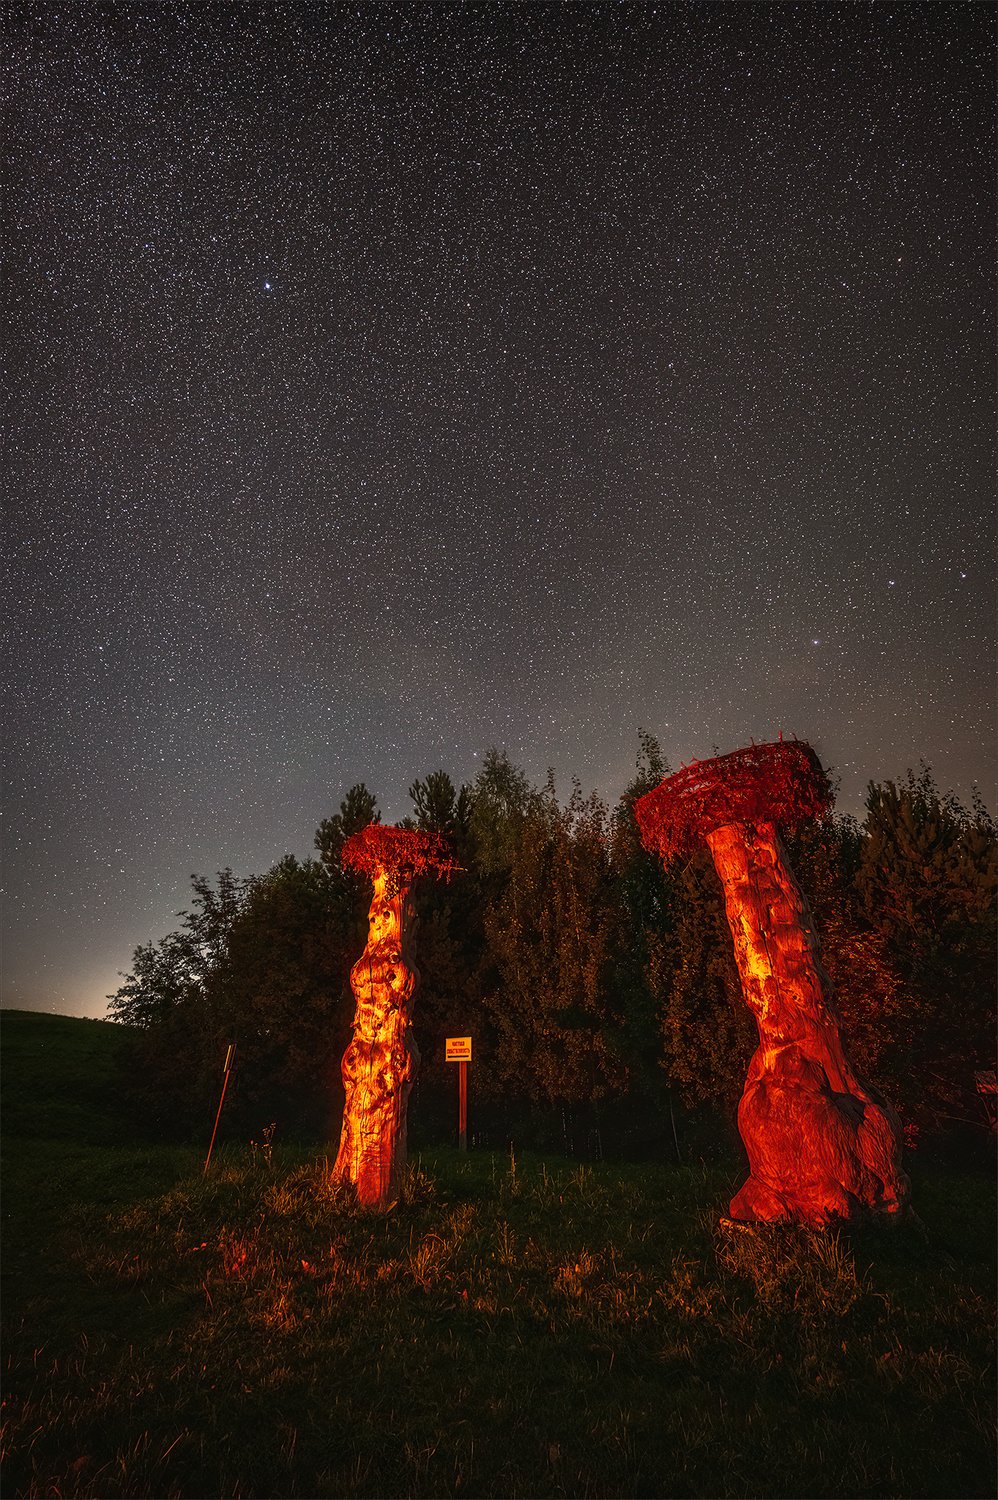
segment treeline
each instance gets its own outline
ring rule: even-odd
[[[409,1113],[415,1139],[446,1139],[453,1128],[454,1070],[443,1061],[446,1035],[474,1036],[472,1135],[499,1146],[510,1139],[585,1153],[683,1148],[683,1139],[714,1117],[733,1132],[734,1110],[755,1041],[754,1024],[742,1001],[718,882],[706,849],[666,869],[639,844],[632,803],[670,771],[654,738],[643,734],[634,780],[613,809],[575,784],[567,801],[559,800],[552,780],[539,789],[502,753],[490,751],[474,784],[458,788],[443,770],[411,786],[411,825],[448,835],[463,870],[447,883],[424,880],[416,888],[418,992],[414,1025],[422,1062]],[[132,970],[109,1003],[112,1017],[137,1026],[123,1082],[143,1120],[160,1131],[203,1134],[214,1108],[226,1043],[237,1043],[237,1064],[226,1109],[227,1131],[248,1139],[274,1121],[280,1135],[336,1137],[342,1098],[338,1069],[353,1017],[348,972],[364,946],[369,889],[339,865],[343,840],[380,816],[374,795],[361,783],[317,829],[315,859],[284,858],[261,877],[194,878],[191,904],[174,934],[135,950]],[[852,1052],[862,1073],[881,1088],[903,1117],[909,1142],[985,1122],[974,1073],[994,1066],[996,826],[980,802],[967,809],[923,772],[869,788],[865,821],[832,815],[787,837],[792,864],[812,907]]]

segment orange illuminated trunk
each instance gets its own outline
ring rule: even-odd
[[[406,1161],[406,1106],[420,1056],[410,1027],[419,974],[410,962],[410,940],[414,918],[409,884],[396,872],[380,868],[372,872],[374,889],[369,914],[369,930],[366,950],[351,970],[351,987],[356,1003],[353,1035],[341,1062],[345,1099],[340,1144],[333,1172],[334,1181],[354,1185],[358,1202],[370,1207],[385,1207],[397,1187],[400,1172]]]
[[[795,827],[830,810],[832,798],[828,779],[814,750],[805,742],[780,741],[751,745],[705,762],[693,762],[638,799],[633,808],[643,842],[667,863],[706,838],[721,882],[744,997],[756,1019],[759,1037],[738,1111],[738,1125],[749,1157],[750,1177],[730,1204],[735,1219],[766,1220],[792,1219],[815,1225],[870,1213],[897,1214],[908,1200],[908,1180],[900,1166],[901,1126],[888,1106],[858,1079],[847,1056],[807,905],[791,872],[776,826]]]
[[[896,1214],[907,1200],[908,1180],[900,1168],[899,1125],[890,1108],[859,1080],[845,1052],[828,980],[820,965],[820,952],[807,905],[793,876],[774,822],[728,823],[705,833],[722,886],[744,997],[756,1019],[759,1037],[738,1111],[739,1130],[749,1156],[750,1176],[731,1203],[732,1218],[755,1220],[791,1218],[815,1224],[837,1218],[848,1219],[865,1210]]]
[[[419,1058],[410,1023],[419,975],[409,959],[414,913],[408,897],[413,881],[420,876],[448,877],[457,868],[446,840],[439,834],[373,823],[346,840],[340,855],[344,868],[369,877],[373,885],[367,946],[350,973],[355,1002],[354,1034],[341,1062],[345,1099],[340,1142],[332,1180],[354,1186],[358,1202],[368,1207],[385,1208],[397,1188],[406,1157],[406,1107]]]

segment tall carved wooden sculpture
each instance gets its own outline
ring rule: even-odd
[[[731,1202],[731,1217],[743,1220],[793,1219],[811,1224],[852,1219],[868,1212],[896,1214],[908,1200],[908,1180],[900,1166],[900,1126],[891,1108],[859,1080],[845,1052],[837,1014],[807,905],[793,875],[776,824],[792,825],[822,813],[831,804],[827,780],[814,751],[802,742],[782,742],[751,747],[686,767],[635,802],[635,813],[644,844],[667,861],[705,837],[721,882],[744,997],[755,1017],[760,1035],[738,1110],[738,1125],[749,1157],[750,1177]]]
[[[373,883],[367,947],[351,971],[351,986],[356,1002],[353,1035],[342,1060],[345,1102],[339,1150],[333,1170],[333,1181],[353,1184],[359,1203],[375,1208],[386,1206],[406,1159],[406,1107],[419,1057],[410,1026],[419,974],[411,962],[413,915],[409,892],[415,877],[426,874],[449,874],[455,867],[443,837],[373,823],[344,842],[342,864],[369,876]]]

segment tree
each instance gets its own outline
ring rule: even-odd
[[[199,993],[197,982],[187,966],[182,936],[173,932],[163,939],[138,946],[134,951],[130,973],[121,976],[124,982],[115,993],[108,997],[108,1012],[112,1020],[145,1030],[166,1024],[175,1012],[191,1004]]]
[[[345,875],[341,865],[341,856],[343,845],[348,837],[359,832],[371,823],[379,823],[381,819],[375,795],[362,782],[351,787],[341,802],[338,813],[320,823],[315,835],[314,844],[321,860],[334,881]]]
[[[354,939],[351,910],[343,908],[342,893],[321,861],[288,856],[250,883],[242,909],[229,931],[225,955],[215,972],[213,1014],[219,1050],[229,1040],[238,1044],[231,1113],[252,1129],[275,1118],[284,1130],[326,1133],[338,1110],[338,1065],[349,1031],[348,978]]]
[[[904,783],[871,784],[855,886],[867,927],[900,980],[892,998],[892,1036],[881,1060],[898,1092],[905,1115],[926,1129],[938,1130],[979,1119],[973,1073],[993,1066],[995,1001],[995,899],[998,886],[998,842],[995,823],[978,801],[968,810],[956,798],[941,794],[928,767],[909,773]]]
[[[731,948],[720,884],[708,853],[699,851],[673,875],[671,921],[668,928],[649,943],[648,971],[650,987],[659,995],[664,1068],[669,1085],[677,1088],[685,1105],[716,1104],[734,1105],[742,1092],[746,1066],[756,1042],[755,1025],[745,1003]]]
[[[136,948],[131,969],[117,992],[108,999],[110,1017],[138,1029],[123,1053],[122,1091],[143,1121],[172,1131],[189,1124],[205,1107],[216,1026],[217,976],[224,959],[231,930],[243,909],[249,884],[226,869],[218,873],[216,886],[203,876],[191,876],[194,899],[190,908],[180,913],[181,927],[161,940]]]
[[[446,835],[461,868],[447,881],[422,881],[414,888],[414,900],[419,922],[418,941],[419,996],[412,1024],[422,1060],[415,1086],[423,1113],[442,1119],[455,1075],[445,1061],[445,1037],[472,1032],[480,1049],[487,1046],[481,1006],[481,973],[485,944],[482,917],[482,896],[471,829],[473,791],[465,784],[457,791],[450,776],[441,769],[413,782],[409,789],[414,809],[416,826],[422,831]]]
[[[315,837],[322,861],[287,857],[262,876],[239,881],[229,869],[220,873],[215,887],[203,877],[193,877],[194,900],[176,932],[136,950],[132,970],[110,1003],[111,1014],[142,1029],[129,1049],[126,1087],[145,1117],[167,1130],[198,1128],[210,1109],[227,1043],[237,1042],[237,1062],[225,1111],[228,1122],[256,1128],[272,1115],[284,1129],[325,1131],[338,1107],[338,1062],[349,1029],[348,978],[351,961],[363,943],[366,907],[364,882],[340,867],[339,852],[347,836],[379,818],[373,795],[361,783],[348,791],[337,814],[322,823]]]
[[[493,843],[493,860],[501,849],[509,861],[508,876],[486,910],[485,925],[499,982],[484,999],[496,1036],[496,1076],[511,1094],[545,1105],[574,1105],[603,1098],[626,1085],[626,1071],[616,1043],[619,1020],[611,971],[621,948],[620,911],[610,864],[606,808],[595,795],[584,799],[577,783],[567,806],[560,808],[551,781],[543,794],[515,803],[514,841]]]
[[[455,791],[454,783],[446,771],[438,770],[431,773],[422,781],[417,779],[409,788],[409,795],[413,802],[417,828],[423,831],[445,834],[456,849],[467,844],[470,831],[471,812],[473,799],[471,788],[463,784],[459,792]]]
[[[651,1140],[661,1131],[670,1103],[665,1096],[661,1062],[660,1017],[669,970],[665,955],[674,924],[675,895],[673,878],[642,844],[633,812],[635,800],[659,784],[671,771],[656,736],[639,728],[635,773],[613,812],[611,828],[611,860],[621,911],[623,942],[613,974],[621,1023],[619,1046],[629,1074],[629,1104],[625,1133]]]
[[[477,865],[482,875],[503,877],[511,866],[518,840],[528,815],[538,809],[540,796],[521,769],[512,763],[506,753],[493,747],[487,753],[473,789],[469,823],[469,832],[474,844]]]
[[[205,987],[223,953],[230,929],[244,902],[247,885],[228,868],[218,873],[216,887],[205,876],[191,876],[194,899],[191,908],[178,914],[182,920],[180,929],[157,942],[141,946],[134,951],[132,970],[114,995],[108,997],[108,1010],[113,1020],[145,1028],[161,1023],[177,1008],[204,996]]]
[[[737,1101],[756,1032],[744,1005],[730,946],[719,882],[706,853],[666,865],[642,845],[633,810],[636,800],[659,785],[671,772],[656,736],[641,729],[634,777],[623,793],[614,818],[614,858],[620,875],[629,944],[624,960],[629,976],[624,1025],[632,1035],[632,1048],[648,1072],[657,1063],[670,1090],[676,1091],[686,1106]]]
[[[360,832],[371,823],[380,823],[382,819],[375,796],[362,781],[348,789],[336,814],[320,823],[315,834],[314,845],[330,880],[331,898],[347,923],[345,935],[348,947],[352,944],[355,951],[363,947],[367,928],[368,891],[367,882],[354,871],[344,868],[341,859],[343,845],[349,837]]]
[[[898,1039],[904,1029],[905,985],[882,933],[866,921],[856,882],[863,853],[864,835],[854,817],[830,814],[802,826],[786,836],[792,863],[810,907],[820,941],[822,966],[828,974],[851,1052],[860,1071],[883,1091],[892,1105],[904,1115],[902,1093],[897,1075]]]

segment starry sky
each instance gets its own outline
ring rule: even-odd
[[[781,732],[809,739],[841,779],[840,808],[859,811],[866,783],[928,760],[943,788],[993,799],[992,507],[993,9],[977,4],[82,4],[8,4],[0,35],[4,193],[14,231],[4,236],[6,579],[4,1004],[99,1016],[135,946],[172,929],[194,872],[262,872],[286,852],[309,853],[316,824],[363,778],[390,820],[406,814],[409,782],[440,766],[468,780],[494,744],[541,780],[550,765],[615,799],[634,770],[638,725],[657,733],[672,765]]]

